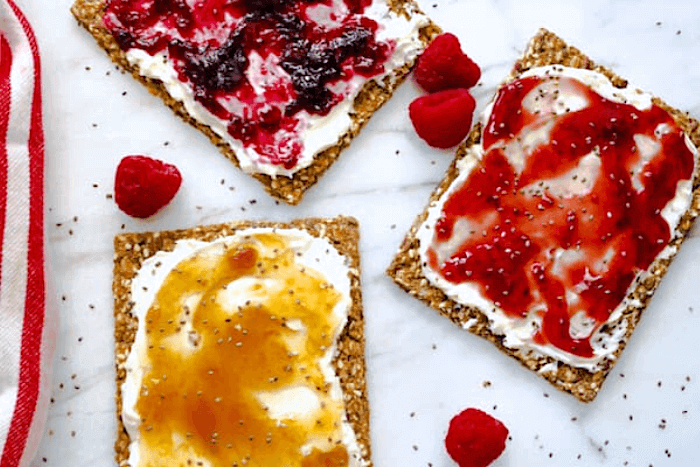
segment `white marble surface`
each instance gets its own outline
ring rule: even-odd
[[[370,396],[374,461],[377,466],[453,466],[442,444],[450,416],[468,406],[489,410],[509,427],[512,437],[496,466],[564,465],[695,466],[700,462],[700,381],[698,337],[700,333],[700,240],[695,227],[653,300],[634,337],[597,399],[587,406],[557,391],[482,340],[456,327],[398,289],[383,273],[406,231],[445,172],[453,152],[430,149],[415,136],[407,116],[407,104],[420,93],[412,82],[404,85],[298,207],[276,205],[253,180],[236,170],[203,136],[171,115],[170,111],[127,76],[120,74],[69,14],[70,0],[16,0],[35,28],[43,55],[47,171],[48,245],[61,319],[50,416],[35,466],[113,466],[112,446],[115,433],[111,277],[113,236],[121,231],[169,229],[240,219],[285,220],[303,216],[349,214],[360,219]],[[474,92],[481,110],[538,27],[547,27],[643,89],[700,118],[700,7],[696,1],[421,0],[422,7],[445,29],[459,36],[466,51],[483,67],[483,79]],[[125,154],[144,153],[175,163],[184,175],[184,185],[171,206],[149,221],[135,221],[122,214],[109,197],[116,164]]]

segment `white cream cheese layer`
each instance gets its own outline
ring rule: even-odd
[[[336,93],[342,90],[345,98],[325,116],[313,115],[301,110],[297,115],[300,122],[299,129],[303,149],[295,166],[290,169],[271,163],[251,148],[246,148],[240,141],[233,138],[227,131],[227,123],[214,115],[195,99],[192,88],[179,80],[176,71],[163,51],[152,56],[142,50],[133,48],[126,52],[130,64],[137,67],[141,75],[161,81],[171,96],[182,103],[189,114],[197,121],[208,126],[227,142],[236,155],[242,170],[248,173],[260,173],[272,176],[291,176],[296,172],[310,165],[318,153],[336,144],[341,136],[351,129],[352,124],[351,115],[355,98],[361,89],[370,79],[357,75],[348,81],[340,83],[341,89],[335,89]],[[424,14],[412,13],[410,19],[390,11],[385,0],[374,0],[363,15],[377,22],[379,26],[377,37],[378,42],[395,41],[394,52],[384,65],[385,72],[371,79],[382,84],[384,78],[392,75],[395,71],[408,63],[412,63],[425,47],[419,37],[419,30],[430,23]],[[260,74],[258,53],[253,52],[249,58],[249,66],[245,74],[260,96],[264,77]],[[292,80],[278,63],[270,63],[265,71],[277,78],[281,84]],[[318,21],[329,21],[330,14],[317,7]],[[334,0],[334,9],[347,9],[342,0]],[[277,137],[281,146],[290,141],[283,133]]]
[[[339,380],[332,365],[332,361],[337,351],[337,338],[345,326],[351,304],[349,272],[350,268],[347,258],[343,256],[325,239],[314,237],[304,231],[295,229],[252,228],[237,231],[234,235],[207,242],[192,239],[178,240],[173,250],[169,252],[159,252],[144,262],[131,284],[132,314],[138,319],[139,325],[133,346],[125,364],[126,378],[121,388],[123,401],[122,420],[131,439],[129,464],[138,467],[141,456],[139,449],[141,418],[136,408],[143,382],[144,372],[149,360],[147,338],[145,328],[146,316],[167,276],[184,260],[195,255],[207,255],[212,258],[212,265],[223,251],[218,245],[236,245],[253,240],[255,247],[265,254],[265,248],[272,248],[255,241],[255,235],[273,233],[283,237],[292,251],[297,267],[317,271],[342,296],[332,311],[340,323],[333,343],[318,362],[329,389],[331,399],[343,403],[343,394]],[[255,396],[266,409],[272,419],[280,420],[305,417],[319,409],[320,401],[314,392],[303,387],[293,386],[260,393]],[[265,300],[260,294],[260,289],[274,290],[278,288],[287,289],[284,279],[266,278],[262,288],[254,278],[245,277],[236,280],[225,287],[223,300],[234,311],[241,305]],[[343,444],[349,453],[349,466],[362,467],[368,463],[362,457],[355,433],[344,412],[341,427]],[[182,452],[183,456],[203,462],[197,465],[210,466],[206,459],[198,458],[195,452]],[[303,332],[302,322],[289,321],[288,328]],[[300,448],[302,454],[307,455],[315,445],[313,440]],[[194,348],[183,338],[182,352],[191,352]],[[187,336],[191,322],[184,325],[182,336]],[[185,440],[175,443],[187,449]]]
[[[417,231],[417,236],[420,242],[420,257],[424,276],[435,286],[441,289],[452,299],[458,303],[479,308],[488,317],[490,330],[495,334],[504,337],[503,343],[506,347],[535,355],[546,355],[564,363],[593,371],[600,368],[606,359],[612,359],[627,328],[627,322],[623,319],[605,333],[596,331],[591,334],[593,324],[588,317],[577,314],[571,317],[570,332],[573,337],[589,337],[594,353],[593,358],[583,358],[564,351],[552,345],[541,345],[533,342],[532,337],[542,325],[542,319],[536,310],[531,310],[525,318],[512,318],[481,293],[477,284],[468,282],[457,284],[447,281],[437,272],[428,266],[427,251],[433,244],[436,223],[439,219],[445,202],[467,179],[480,162],[484,154],[484,149],[480,143],[469,147],[466,155],[457,162],[458,176],[440,198],[429,206],[427,218]],[[650,109],[652,102],[652,95],[628,86],[624,89],[615,88],[606,76],[593,71],[556,66],[549,66],[529,70],[520,77],[536,76],[543,77],[550,76],[569,77],[579,80],[607,99],[632,105],[640,110]],[[547,182],[551,190],[560,196],[583,194],[590,191],[593,178],[584,176],[589,172],[597,172],[596,157],[584,156],[576,170],[583,174],[574,181],[572,174]],[[526,98],[523,105],[531,111],[538,110],[559,115],[585,107],[587,103],[570,93],[562,85],[556,93],[539,93],[545,96],[555,96],[535,100]],[[688,209],[692,200],[692,180],[678,181],[675,197],[667,203],[661,214],[668,224],[673,238],[678,234],[678,225],[682,216]],[[548,134],[528,134],[518,141],[518,149],[506,142],[504,153],[516,170],[523,169],[527,148],[536,146]],[[642,306],[638,301],[628,298],[639,282],[649,275],[649,271],[641,271],[629,287],[626,297],[611,313],[606,323],[617,323],[627,306]],[[449,257],[460,245],[464,238],[453,239],[435,248],[439,262]],[[642,141],[637,140],[642,157],[634,172],[638,173],[646,161],[645,151],[653,155],[655,141]],[[668,245],[656,258],[669,258],[677,249]],[[493,107],[493,102],[483,112],[481,122],[485,128]],[[698,151],[686,136],[686,144],[693,154],[696,165]],[[545,88],[553,85],[551,81],[546,81],[540,86]],[[458,221],[454,230],[466,227]],[[556,260],[567,261],[564,254]],[[662,132],[665,128],[658,128],[656,132]]]

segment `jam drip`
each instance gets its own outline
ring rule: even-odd
[[[669,226],[660,212],[675,197],[678,181],[691,179],[695,160],[679,127],[667,112],[654,104],[647,111],[606,99],[576,79],[566,77],[554,78],[528,77],[505,86],[498,95],[482,136],[485,154],[479,165],[445,202],[428,255],[429,264],[451,283],[471,282],[510,317],[523,318],[533,311],[542,317],[542,325],[533,338],[537,344],[549,343],[563,351],[586,358],[594,357],[590,335],[606,321],[612,311],[621,303],[638,272],[647,269],[672,238]],[[582,108],[555,115],[550,104],[538,110],[525,102],[544,102],[565,91],[586,103]],[[548,132],[548,138],[532,139],[537,132]],[[525,161],[520,163],[514,153],[521,154]]]
[[[123,50],[140,49],[151,55],[165,51],[171,59],[181,81],[191,86],[195,99],[214,115],[227,122],[230,135],[263,156],[269,162],[290,169],[294,167],[303,148],[300,135],[299,112],[323,116],[347,96],[348,81],[357,76],[370,78],[383,72],[385,64],[393,49],[393,42],[380,42],[376,40],[377,22],[362,15],[372,1],[362,0],[283,0],[211,0],[200,2],[192,9],[185,0],[107,0],[104,18],[105,25]],[[263,95],[255,91],[247,73],[252,52],[265,60],[274,57],[260,73],[265,82]],[[332,11],[325,20],[318,20],[316,10],[332,8],[343,11]],[[269,79],[271,68],[278,67],[276,79]],[[263,116],[272,110],[273,118]]]

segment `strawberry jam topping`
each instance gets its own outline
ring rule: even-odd
[[[427,252],[428,264],[450,283],[474,283],[480,292],[510,317],[524,318],[533,312],[541,317],[541,326],[532,338],[536,344],[550,344],[571,354],[586,358],[594,357],[590,337],[609,317],[626,295],[638,272],[646,270],[671,239],[671,228],[661,212],[676,195],[678,182],[692,178],[695,156],[687,146],[684,134],[667,111],[653,104],[644,110],[605,98],[575,78],[531,76],[501,88],[482,134],[484,156],[461,185],[447,197],[436,225],[434,240]],[[571,325],[575,315],[577,323],[585,322],[584,331]]]
[[[384,65],[394,49],[394,41],[377,41],[377,22],[363,15],[372,0],[197,0],[107,0],[103,22],[123,50],[140,49],[151,55],[166,52],[180,80],[191,88],[195,99],[216,117],[226,122],[228,133],[271,163],[290,169],[295,166],[303,147],[300,134],[305,128],[299,117],[300,112],[323,116],[352,92],[350,82],[356,75],[366,79],[384,73]]]

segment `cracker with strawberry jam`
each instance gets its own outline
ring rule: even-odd
[[[493,342],[498,348],[555,385],[583,401],[592,401],[622,352],[660,280],[692,224],[700,206],[697,147],[700,143],[699,123],[647,93],[634,89],[624,80],[594,62],[550,32],[540,30],[467,139],[457,151],[457,157],[423,213],[415,221],[387,272],[399,285],[465,329]]]

